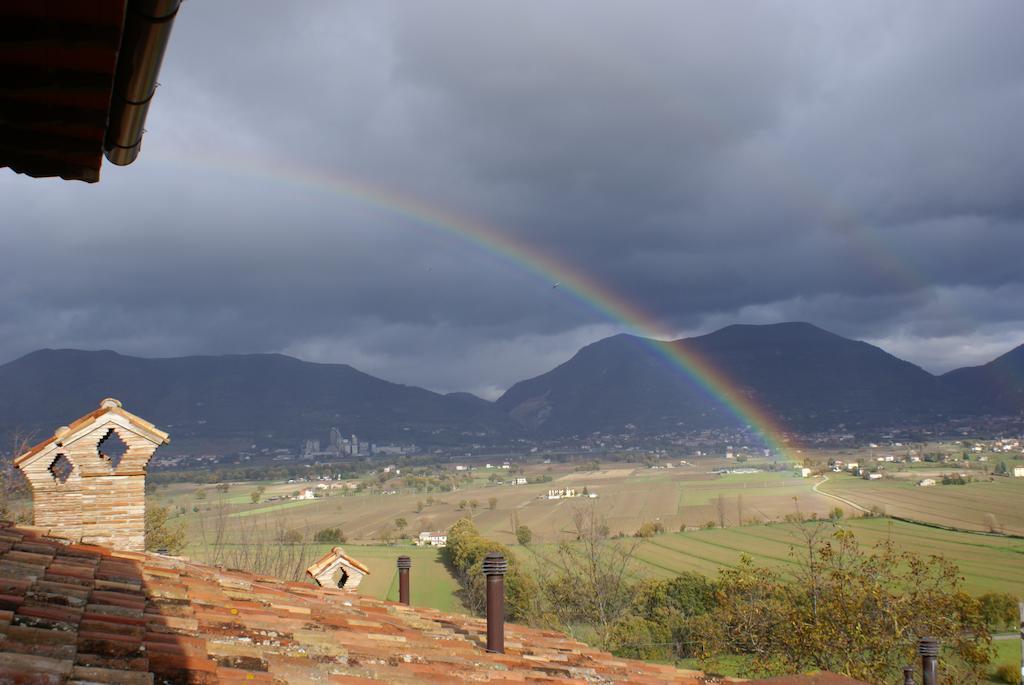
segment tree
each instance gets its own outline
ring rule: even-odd
[[[385,523],[378,532],[378,538],[385,544],[389,546],[393,544],[395,536],[395,530],[391,523]]]
[[[468,500],[461,500],[459,503],[458,507],[460,511],[466,510],[465,509],[468,504]]]
[[[830,511],[830,519],[835,522],[841,520],[844,515],[844,511],[841,507],[837,506]]]
[[[612,630],[611,646],[616,655],[634,658],[666,660],[676,657],[691,657],[691,637],[688,631],[688,619],[705,614],[716,606],[714,585],[701,575],[685,571],[674,577],[666,580],[651,580],[643,581],[634,586],[632,603],[628,614],[616,622]]]
[[[168,523],[170,516],[170,509],[166,507],[149,505],[146,509],[145,516],[145,542],[147,551],[165,550],[170,554],[178,554],[185,548],[185,531],[183,525],[172,525]]]
[[[407,520],[403,517],[399,517],[394,520],[394,525],[398,530],[399,537],[401,536],[408,524]]]
[[[527,525],[519,525],[515,530],[517,540],[519,544],[525,546],[530,544],[532,540],[532,531]]]
[[[635,537],[642,538],[650,538],[657,534],[664,532],[664,525],[660,522],[654,522],[648,521],[641,525],[634,534]]]
[[[258,503],[261,499],[265,490],[265,486],[260,486],[250,493],[250,499],[253,504]]]
[[[480,535],[470,519],[464,518],[456,522],[448,531],[448,540],[443,552],[447,560],[455,570],[455,575],[462,588],[460,595],[463,602],[473,613],[482,614],[485,606],[485,580],[482,570],[483,559],[488,552],[500,552],[509,564],[505,579],[506,613],[510,620],[523,622],[533,620],[537,614],[537,586],[532,577],[521,570],[515,556],[508,547]]]
[[[988,627],[993,631],[1013,629],[1018,625],[1018,597],[1008,593],[987,593],[978,597],[982,617]]]
[[[951,683],[977,682],[990,656],[990,636],[978,601],[966,594],[957,566],[939,556],[926,558],[898,550],[890,539],[868,549],[860,546],[851,531],[824,524],[806,527],[801,553],[794,552],[793,580],[784,579],[778,569],[758,567],[745,555],[738,567],[720,571],[715,610],[688,622],[689,634],[699,641],[699,651],[705,658],[727,654],[750,654],[750,670],[759,674],[790,673],[815,669],[826,670],[871,682],[896,682],[902,665],[913,662],[918,637],[935,636],[944,648],[943,669]]]
[[[342,528],[326,528],[318,531],[314,537],[315,542],[325,544],[342,544],[346,542],[346,537],[341,529]]]
[[[726,504],[724,494],[719,494],[716,500],[716,510],[718,518],[718,524],[720,528],[725,528],[725,522]]]
[[[299,530],[292,528],[283,531],[278,537],[279,541],[284,544],[291,545],[299,544],[303,542],[303,535]]]
[[[557,547],[555,554],[545,558],[543,563],[537,565],[537,578],[542,603],[541,617],[542,621],[575,637],[582,631],[594,634],[594,643],[603,648],[610,645],[613,627],[628,611],[632,598],[630,582],[634,556],[639,541],[629,542],[609,539],[607,524],[596,513],[592,505],[579,507],[572,513],[575,539],[562,541]]]
[[[496,508],[497,502],[497,498],[493,496],[489,498],[488,503],[489,509],[493,510]]]
[[[421,513],[424,509],[424,505],[423,501],[417,501],[416,508],[415,510],[417,514]]]

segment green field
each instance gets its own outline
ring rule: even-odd
[[[360,591],[370,596],[393,601],[398,601],[398,583],[396,562],[398,555],[408,555],[412,561],[410,573],[410,600],[413,605],[435,608],[448,612],[465,613],[464,609],[454,594],[458,589],[458,585],[442,561],[440,549],[431,547],[367,545],[344,545],[345,552],[367,566],[371,572],[360,584]],[[325,552],[331,546],[324,546]]]
[[[641,542],[635,552],[635,573],[637,577],[668,578],[685,569],[715,578],[720,568],[736,567],[742,554],[750,556],[757,565],[787,567],[796,563],[790,555],[790,550],[801,543],[800,533],[796,524],[772,524],[659,535]],[[967,591],[976,594],[994,591],[1010,592],[1024,597],[1024,541],[939,530],[918,525],[882,519],[851,519],[840,524],[853,531],[859,542],[870,546],[886,539],[892,539],[900,549],[924,555],[941,555],[956,563],[964,577]],[[535,550],[541,559],[552,550],[542,545]],[[517,551],[528,563],[535,556]]]

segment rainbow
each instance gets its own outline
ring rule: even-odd
[[[202,163],[204,167],[235,174],[278,181],[356,200],[457,238],[511,264],[518,269],[550,283],[559,282],[559,288],[602,316],[639,334],[644,342],[670,364],[690,377],[707,393],[743,422],[758,432],[769,446],[784,457],[791,459],[784,431],[771,416],[748,397],[737,383],[680,341],[672,341],[654,317],[589,275],[483,222],[457,215],[409,196],[336,173],[285,164],[278,160],[232,159],[229,165],[224,157],[190,154],[186,157],[157,153],[162,160],[188,164]]]

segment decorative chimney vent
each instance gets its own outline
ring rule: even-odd
[[[353,590],[357,588],[364,576],[369,574],[369,569],[358,561],[347,556],[341,547],[334,547],[326,554],[310,566],[306,571],[320,586]]]
[[[53,437],[35,446],[17,458],[14,463],[24,473],[32,488],[35,525],[49,530],[51,535],[88,543],[104,545],[118,550],[143,551],[145,546],[145,470],[157,447],[170,441],[168,435],[148,422],[124,410],[118,400],[108,397],[102,401],[98,409],[55,431]]]

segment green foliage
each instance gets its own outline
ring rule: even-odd
[[[641,525],[634,534],[635,537],[646,538],[650,538],[657,534],[665,532],[664,525],[659,521],[654,522],[648,521]]]
[[[633,658],[666,660],[671,658],[691,656],[689,628],[689,619],[706,614],[716,606],[714,587],[708,580],[699,574],[685,572],[671,579],[643,581],[634,586],[632,604],[628,614],[614,624],[611,634],[611,646],[614,653],[620,656]]]
[[[530,621],[535,615],[534,607],[537,590],[535,583],[519,566],[515,557],[508,547],[480,535],[471,520],[462,518],[449,529],[444,555],[454,570],[462,588],[462,598],[467,607],[477,613],[482,613],[485,605],[485,580],[482,570],[482,562],[488,552],[500,552],[508,562],[508,571],[505,577],[506,616],[512,621]]]
[[[1018,598],[1010,593],[988,593],[978,597],[982,618],[991,631],[1014,629],[1018,623]]]
[[[488,503],[489,509],[493,510],[496,508],[497,502],[497,498],[493,496],[489,498]]]
[[[170,509],[166,507],[150,505],[145,508],[145,542],[147,550],[154,550],[165,549],[170,554],[179,554],[185,546],[185,530],[183,525],[172,525],[168,523],[170,516]]]
[[[1020,671],[1015,665],[1009,664],[1000,664],[996,669],[996,676],[1000,682],[1006,683],[1010,685],[1021,685],[1021,678]]]
[[[325,528],[318,531],[314,537],[315,542],[325,544],[340,544],[345,543],[347,539],[341,528]]]
[[[595,636],[591,639],[600,647],[607,648],[613,644],[614,625],[627,614],[632,601],[632,585],[634,552],[640,541],[630,543],[614,541],[609,538],[607,525],[595,513],[593,505],[577,508],[573,513],[575,540],[560,542],[554,555],[539,559],[536,568],[541,601],[541,622],[574,636],[583,627]]]
[[[279,542],[291,545],[299,544],[303,542],[303,535],[298,529],[287,529],[280,533],[279,538]]]
[[[928,635],[938,638],[943,647],[943,669],[952,683],[978,682],[990,654],[990,638],[978,601],[962,592],[963,581],[956,566],[940,557],[925,558],[898,550],[892,541],[885,541],[868,550],[860,547],[850,531],[823,526],[805,528],[805,540],[796,564],[794,580],[784,580],[777,569],[757,567],[745,556],[738,567],[721,570],[714,610],[689,622],[689,633],[700,641],[700,653],[706,657],[725,654],[750,654],[751,668],[759,674],[827,670],[872,682],[895,682],[903,664],[913,662],[917,638]]]
[[[518,525],[515,530],[518,543],[525,546],[530,544],[532,540],[532,531],[527,525]]]

